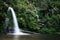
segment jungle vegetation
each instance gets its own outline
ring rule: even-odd
[[[60,0],[0,0],[0,32],[3,32],[4,28],[5,26],[6,28],[5,23],[5,18],[10,15],[6,15],[8,14],[7,11],[8,7],[13,7],[15,12],[16,12],[17,20],[18,18],[19,27],[22,29],[30,31],[35,32],[46,34],[55,34],[60,32]]]

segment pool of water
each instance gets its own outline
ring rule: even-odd
[[[41,34],[34,34],[30,35],[15,35],[17,36],[9,35],[0,35],[0,40],[60,40],[60,35],[53,35]]]

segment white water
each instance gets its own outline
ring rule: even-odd
[[[40,21],[38,13],[37,15],[36,13],[37,21]]]
[[[11,11],[13,19],[14,27],[14,33],[8,33],[8,35],[29,35],[29,34],[21,32],[20,28],[19,28],[17,20],[16,15],[12,7],[10,7],[9,6],[8,11]]]

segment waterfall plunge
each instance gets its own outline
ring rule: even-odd
[[[19,28],[17,20],[16,15],[12,7],[9,7],[8,10],[8,12],[11,11],[13,19],[14,27],[14,33],[8,33],[8,35],[29,35],[29,34],[21,32],[21,30]]]

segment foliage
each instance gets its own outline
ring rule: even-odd
[[[59,0],[56,0],[56,1],[55,0],[53,1],[53,0],[48,1],[46,0],[43,2],[43,5],[42,5],[42,3],[41,4],[42,6],[43,6],[42,9],[41,6],[40,7],[38,6],[41,9],[39,10],[39,14],[41,14],[39,15],[40,16],[40,20],[41,20],[40,24],[44,24],[42,27],[40,27],[40,34],[42,32],[43,33],[45,32],[45,33],[50,33],[50,34],[53,34],[57,32],[60,32],[59,29],[60,29],[59,25],[60,26],[60,21],[59,20],[60,20],[60,14],[59,15],[60,11],[59,10],[60,10],[60,8],[58,6],[60,6],[60,4],[59,3],[55,3],[58,2]],[[44,7],[43,5],[45,5]],[[57,5],[59,5],[57,6]],[[40,2],[39,2],[40,3]],[[54,31],[54,32],[53,32]]]
[[[38,19],[36,18],[36,14],[37,14],[37,8],[27,0],[18,0],[17,1],[15,0],[15,1],[14,0],[5,1],[3,0],[3,2],[5,7],[3,7],[4,8],[4,10],[6,10],[6,11],[4,11],[4,13],[6,13],[6,14],[2,15],[2,16],[5,16],[5,17],[3,17],[4,19],[5,20],[6,17],[9,16],[7,15],[7,10],[9,6],[13,7],[15,11],[17,16],[18,21],[20,28],[26,29],[25,30],[31,30],[32,29],[32,32],[33,30],[36,30],[40,27],[38,27],[37,20],[36,19]],[[3,12],[3,11],[2,11],[3,9],[1,11]],[[5,8],[6,7],[6,9]],[[4,24],[5,25],[5,23]],[[10,15],[10,14],[9,15]],[[3,20],[3,19],[2,19]],[[12,19],[11,19],[12,20]],[[29,29],[28,29],[29,28]]]
[[[60,32],[59,29],[60,31],[60,26],[59,28],[60,24],[60,20],[59,22],[60,18],[60,13],[59,15],[60,11],[60,1],[58,0],[8,0],[10,1],[6,0],[0,0],[0,8],[1,6],[0,11],[0,19],[1,17],[0,21],[0,25],[1,27],[0,28],[2,31],[5,25],[5,19],[8,15],[7,14],[7,10],[9,6],[13,7],[16,13],[19,25],[19,27],[25,30],[33,31],[42,33],[46,33],[53,34],[57,32]],[[38,15],[38,16],[37,17],[37,15]],[[12,19],[11,18],[11,20],[12,20]],[[2,25],[3,25],[3,26],[2,27]]]

